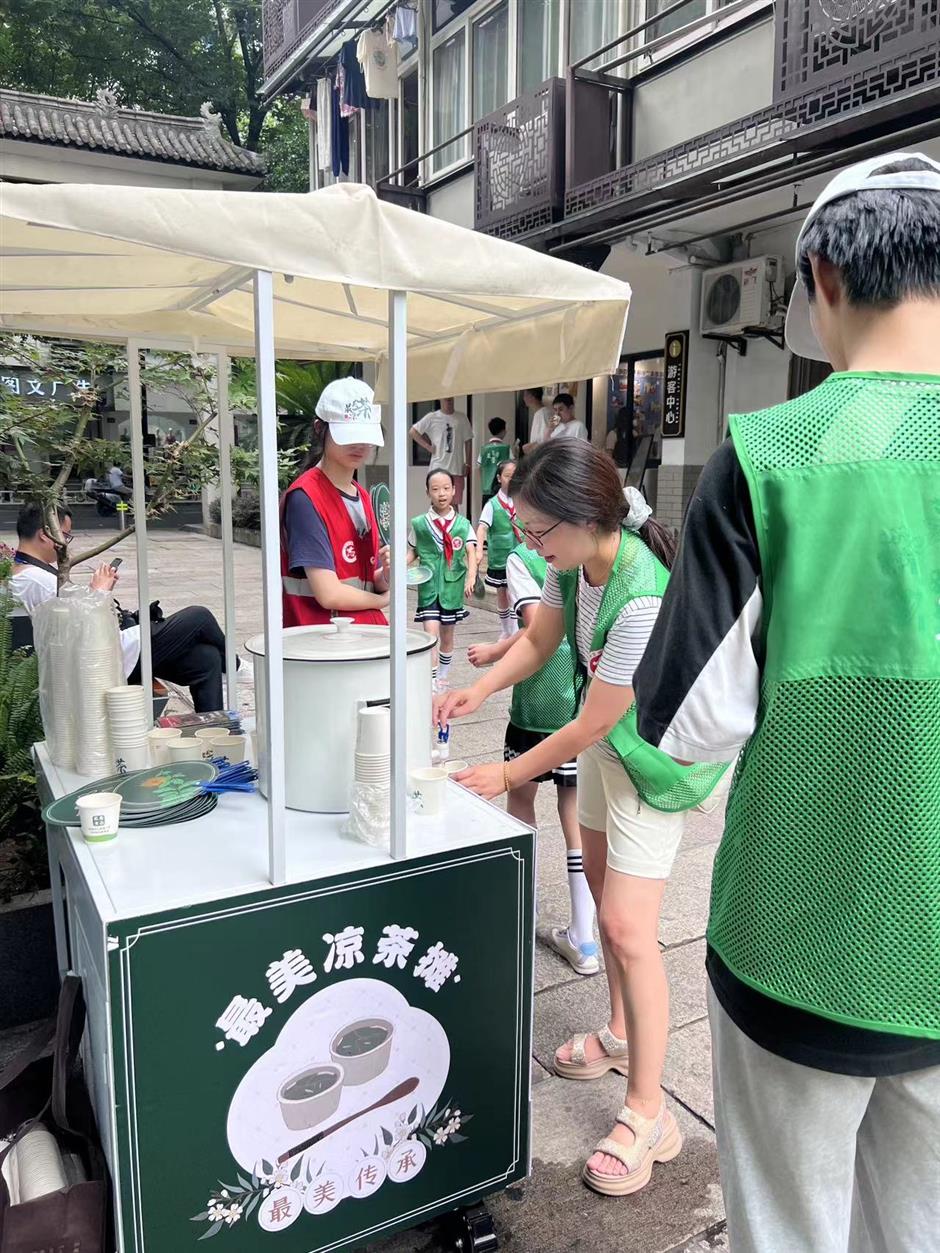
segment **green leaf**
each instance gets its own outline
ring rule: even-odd
[[[193,1217],[189,1220],[192,1222],[197,1222],[204,1221],[209,1218],[208,1211],[205,1211]]]
[[[292,1182],[298,1179],[305,1159],[301,1156],[297,1160],[291,1171],[290,1178]]]
[[[237,1176],[238,1182],[244,1190],[250,1191],[252,1189],[253,1185],[246,1180],[242,1175],[238,1174]]]
[[[450,1135],[449,1140],[453,1143],[459,1143],[467,1141],[467,1137],[455,1132]]]
[[[216,1236],[222,1229],[224,1225],[224,1222],[218,1221],[211,1226],[203,1235],[199,1237],[200,1241]]]
[[[243,1216],[246,1218],[252,1214],[259,1204],[262,1198],[260,1192],[252,1198],[252,1200],[248,1203]]]
[[[274,1168],[272,1164],[265,1159],[262,1159],[261,1164],[262,1173],[269,1177],[274,1173]]]
[[[418,1106],[416,1105],[412,1110],[409,1115],[407,1120],[409,1124],[413,1123],[418,1113]]]
[[[391,1146],[394,1140],[392,1133],[382,1126],[381,1131],[383,1140],[386,1146]]]

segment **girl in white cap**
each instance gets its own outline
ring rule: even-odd
[[[389,549],[380,547],[379,531],[369,496],[353,477],[375,447],[384,445],[378,406],[373,403],[373,390],[361,380],[346,378],[327,385],[319,399],[311,439],[311,449],[303,473],[289,486],[281,502],[281,565],[284,627],[327,623],[335,616],[351,617],[364,624],[386,624],[384,609],[388,603]]]

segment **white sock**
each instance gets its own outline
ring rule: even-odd
[[[448,654],[440,653],[439,660],[438,676],[442,678],[446,677],[452,660],[453,654]]]
[[[571,907],[571,918],[568,929],[570,940],[584,950],[584,945],[592,945],[596,954],[594,938],[595,904],[583,870],[582,851],[574,850],[566,853],[568,879]]]
[[[501,638],[507,638],[513,634],[513,627],[514,615],[511,609],[499,609]]]

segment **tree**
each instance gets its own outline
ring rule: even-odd
[[[4,13],[0,21],[0,80],[5,86],[52,95],[91,99],[100,87],[112,90],[123,105],[196,117],[203,102],[211,103],[233,143],[271,153],[272,175],[267,185],[278,190],[307,191],[306,125],[291,102],[267,103],[260,96],[262,77],[261,0],[4,0]]]
[[[39,384],[69,380],[73,386],[66,399],[31,400],[4,387],[0,397],[0,486],[43,504],[46,530],[56,544],[60,584],[67,581],[72,567],[100,555],[133,533],[134,527],[115,533],[82,552],[73,554],[62,535],[56,508],[65,503],[67,486],[74,477],[98,476],[113,463],[117,446],[113,440],[88,437],[88,426],[101,404],[126,382],[127,364],[125,352],[110,345],[46,342],[19,335],[0,336],[0,359],[26,367]],[[159,516],[218,477],[218,451],[209,435],[217,416],[214,367],[205,359],[184,354],[162,354],[158,357],[143,355],[141,384],[180,398],[196,416],[197,424],[190,437],[173,445],[147,450],[147,517]],[[251,477],[251,455],[233,456],[233,475]]]

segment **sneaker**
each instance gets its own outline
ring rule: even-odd
[[[567,961],[576,973],[587,976],[599,974],[598,946],[594,941],[577,945],[571,940],[567,927],[554,927],[550,930],[548,942],[549,946]]]

